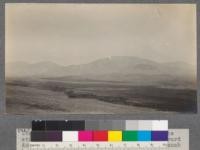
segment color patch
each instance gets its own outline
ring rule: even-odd
[[[137,141],[138,139],[138,132],[136,131],[123,131],[122,136],[123,141]]]
[[[168,121],[166,120],[156,120],[152,121],[152,130],[155,131],[167,131],[168,129]]]
[[[45,141],[51,141],[53,142],[58,141],[62,141],[62,131],[32,131],[31,134],[31,141],[42,141],[40,142]]]
[[[86,121],[85,122],[85,130],[100,130],[99,127],[99,122],[94,120],[88,120]]]
[[[37,120],[33,121],[32,122],[32,131],[46,130],[45,129],[46,126],[45,123],[46,125],[45,121]]]
[[[138,141],[151,141],[151,131],[138,131]]]
[[[91,131],[79,131],[78,133],[78,137],[79,141],[92,141],[93,139],[93,132]]]
[[[110,142],[114,141],[112,142],[118,141],[122,141],[122,131],[108,131],[108,141],[112,141]]]
[[[47,141],[46,138],[46,132],[44,131],[31,131],[31,141],[35,142],[40,141]]]
[[[112,123],[112,129],[110,130],[125,130],[125,121],[123,120],[113,120]]]
[[[62,131],[46,131],[46,135],[47,141],[54,141],[52,142],[58,141],[62,141]]]
[[[151,137],[152,141],[168,141],[168,131],[152,131],[151,135],[152,133]]]
[[[74,131],[78,131],[85,130],[85,121],[83,120],[75,120],[73,121],[67,121],[67,129],[65,130]]]
[[[108,141],[108,131],[93,131],[93,141]]]
[[[150,120],[139,120],[138,123],[138,130],[144,130],[145,131],[152,130],[152,121]]]
[[[67,130],[67,121],[62,120],[64,121],[60,120],[47,120],[45,123],[45,130],[52,131],[58,131]]]
[[[39,121],[35,120],[37,121],[32,121],[32,130],[35,131],[41,130],[50,131],[76,131],[85,130],[85,121],[83,120],[76,120],[72,121],[64,120],[48,120],[44,121],[38,120]]]
[[[70,141],[68,142],[74,141],[78,141],[78,131],[63,131],[62,136],[63,136],[62,141]]]
[[[126,121],[125,122],[125,130],[138,130],[138,127],[139,125],[137,120],[128,120]]]
[[[99,120],[99,130],[113,130],[112,127],[112,120]],[[118,130],[119,130],[119,129],[118,128]]]

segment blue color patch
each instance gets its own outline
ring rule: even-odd
[[[138,141],[151,141],[151,131],[138,131]]]

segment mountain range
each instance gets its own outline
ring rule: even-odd
[[[196,69],[193,65],[183,62],[173,62],[161,63],[150,60],[132,56],[114,56],[110,57],[104,58],[85,64],[64,66],[51,62],[42,62],[31,64],[24,62],[18,62],[6,63],[6,77],[44,77],[53,78],[68,79],[74,77],[85,79],[101,80],[110,81],[123,81],[140,83],[145,81],[152,82],[159,81],[157,82],[162,82],[170,80],[179,81],[177,80],[188,82],[195,82],[196,78]]]

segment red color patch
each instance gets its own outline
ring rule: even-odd
[[[108,131],[93,131],[93,141],[108,141]]]

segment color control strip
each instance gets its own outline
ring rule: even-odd
[[[64,141],[58,142],[31,142],[30,137],[31,132],[32,130],[31,129],[23,128],[17,128],[16,131],[16,146],[17,150],[56,150],[61,149],[86,150],[109,150],[107,149],[117,150],[121,149],[126,150],[150,150],[154,149],[158,150],[189,150],[189,129],[169,129],[168,131],[169,139],[168,141],[164,141],[158,142],[160,141],[142,142],[62,142]]]
[[[85,130],[81,131],[32,131],[31,134],[31,141],[35,141],[39,142],[46,141],[55,141],[74,142],[84,142],[103,141],[113,142],[128,141],[168,141],[168,131],[133,131],[129,130],[125,131],[115,130],[107,130],[109,131],[104,130],[100,131],[100,130]]]
[[[32,121],[32,125],[31,140],[34,141],[90,141],[146,141],[168,141],[168,120],[35,120],[37,121]]]

